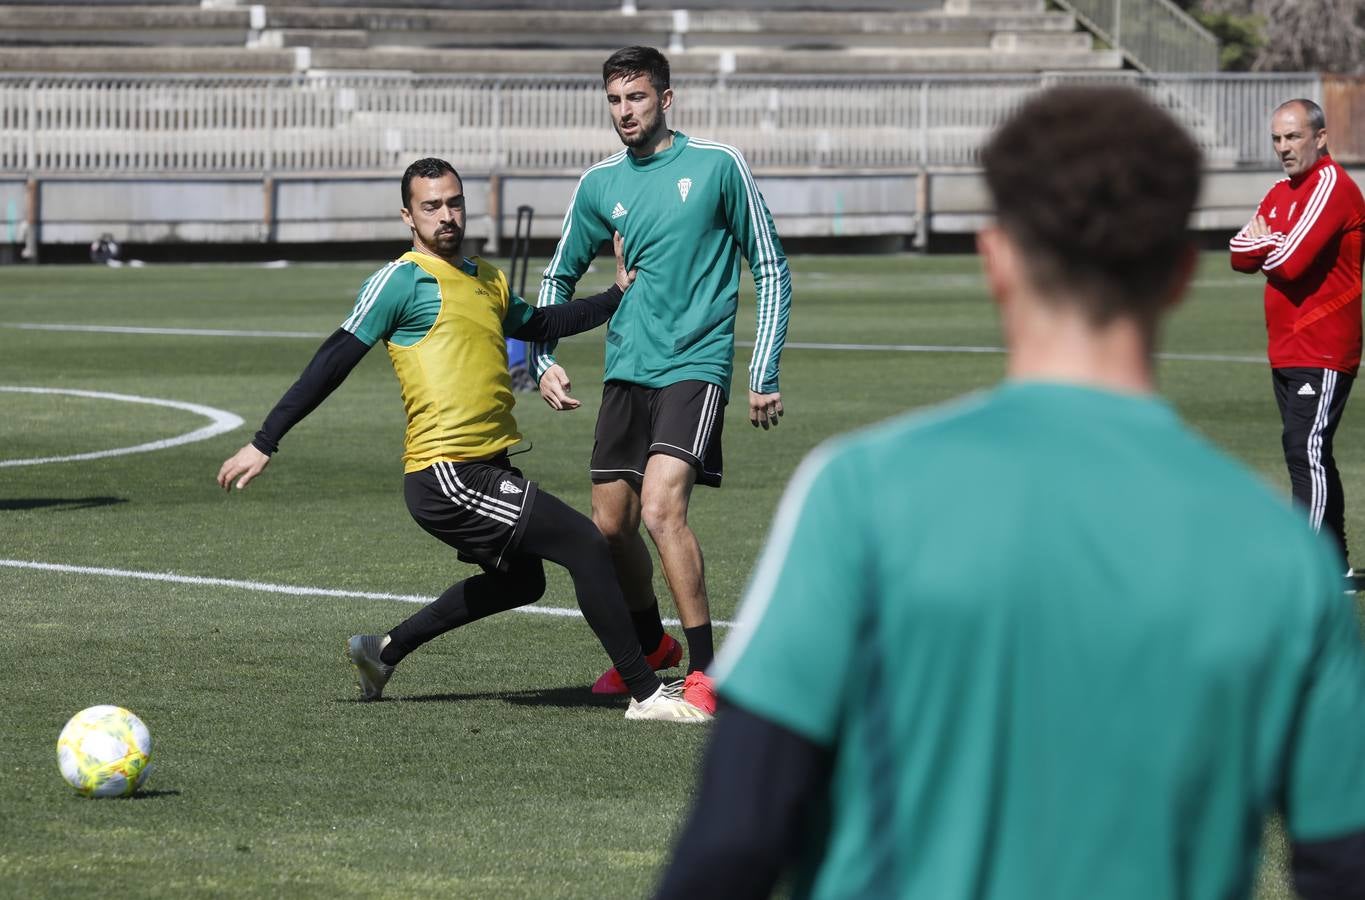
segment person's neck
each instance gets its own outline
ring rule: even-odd
[[[674,140],[674,133],[662,124],[646,143],[639,147],[629,148],[629,152],[637,159],[645,159],[672,147]]]
[[[1152,359],[1154,336],[1132,319],[1119,318],[1102,327],[1095,327],[1079,311],[1037,303],[1026,311],[1017,311],[1006,328],[1009,357],[1007,374],[1010,379],[1061,382],[1132,394],[1153,394],[1156,390]]]
[[[1327,151],[1323,150],[1315,160],[1300,173],[1289,177],[1291,185],[1297,187],[1324,164],[1324,159],[1328,157]]]

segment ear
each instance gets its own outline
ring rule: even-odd
[[[1161,303],[1162,310],[1169,311],[1175,308],[1184,300],[1189,284],[1193,277],[1198,265],[1199,247],[1191,240],[1183,246],[1169,285]]]
[[[1325,151],[1327,144],[1327,129],[1324,128],[1319,130],[1315,136],[1315,146],[1320,151]]]
[[[1017,289],[1019,273],[1016,251],[1007,234],[995,223],[984,227],[977,232],[976,241],[988,287],[994,301],[1002,307],[1007,304]]]
[[[400,208],[400,215],[405,225],[411,229],[415,230],[415,227],[412,215],[409,209],[405,208]]]
[[[660,96],[660,111],[665,112],[670,109],[673,101],[673,91],[671,88],[667,88]]]

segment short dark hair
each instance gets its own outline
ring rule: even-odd
[[[449,162],[438,158],[430,157],[417,160],[408,166],[402,177],[401,190],[403,209],[409,209],[411,194],[411,182],[415,177],[430,178],[440,178],[449,173],[460,179],[459,174]]]
[[[1062,86],[1033,96],[997,130],[981,154],[999,225],[1020,245],[1038,290],[1083,304],[1091,322],[1101,326],[1122,315],[1154,321],[1158,306],[1176,276],[1189,245],[1188,220],[1199,192],[1202,163],[1201,151],[1178,121],[1133,89],[1110,86]]]
[[[661,94],[670,87],[670,65],[666,57],[655,48],[642,46],[630,46],[616,51],[603,63],[603,85],[618,77],[628,80],[645,75],[657,93]]]
[[[1297,98],[1286,101],[1276,108],[1276,112],[1295,105],[1299,105],[1303,108],[1308,124],[1314,133],[1326,128],[1325,114],[1321,106],[1312,100],[1303,98]]]

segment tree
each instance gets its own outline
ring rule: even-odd
[[[1365,74],[1365,0],[1185,0],[1181,4],[1220,38],[1223,48],[1222,68],[1261,71],[1318,71],[1345,74]]]

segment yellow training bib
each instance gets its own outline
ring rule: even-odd
[[[512,411],[514,405],[503,326],[509,303],[509,292],[504,274],[499,269],[476,257],[477,274],[473,276],[438,258],[411,250],[400,258],[412,262],[438,281],[441,301],[439,313],[428,334],[411,346],[386,345],[401,387],[407,422],[405,439],[404,472],[417,472],[439,461],[465,461],[491,458],[521,440]]]

